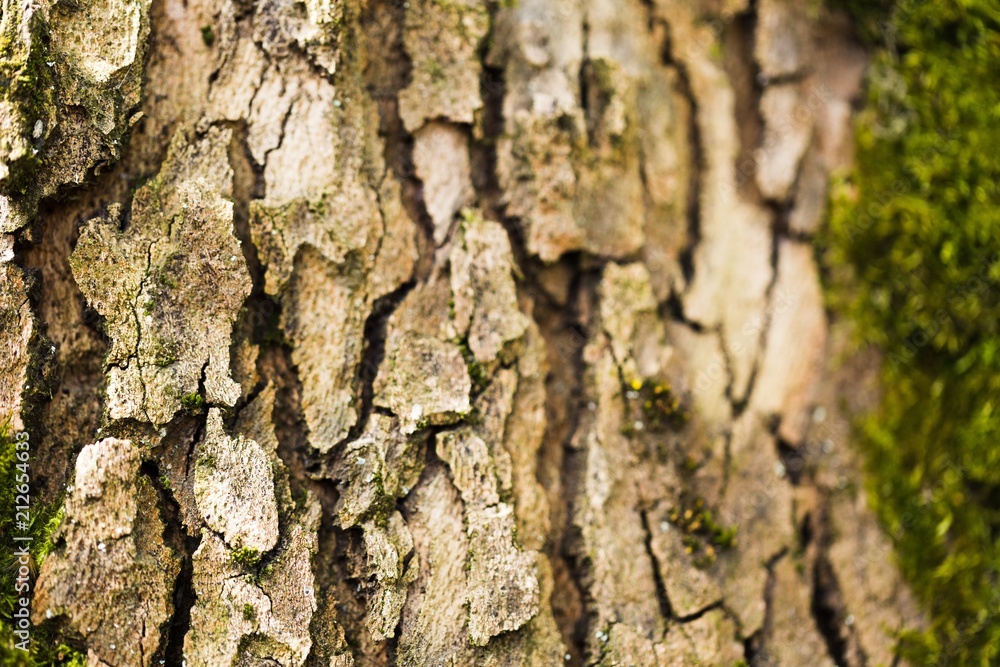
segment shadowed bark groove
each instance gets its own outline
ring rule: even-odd
[[[110,37],[93,4],[11,2],[2,19],[45,27],[48,43],[26,28],[15,35],[25,77],[39,58],[54,58],[41,110],[29,108],[16,87],[3,96],[0,167],[0,355],[4,355],[0,416],[38,441],[36,486],[48,503],[66,496],[66,519],[38,578],[32,619],[92,652],[91,664],[312,667],[453,665],[763,665],[860,667],[894,661],[893,630],[922,624],[863,499],[839,397],[865,382],[863,373],[828,366],[845,342],[826,318],[811,248],[829,173],[850,162],[850,112],[866,62],[841,16],[786,0],[716,4],[670,0],[397,1],[116,0],[98,5],[129,34]],[[161,563],[148,594],[138,592],[152,560]],[[23,159],[31,140],[40,147],[36,161]]]

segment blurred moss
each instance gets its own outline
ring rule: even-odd
[[[908,1],[895,3],[888,12],[878,2],[857,25],[878,27],[884,42],[874,53],[866,105],[857,122],[857,168],[834,183],[829,224],[818,244],[827,274],[830,305],[856,322],[860,344],[875,344],[882,352],[882,405],[861,424],[874,506],[895,541],[901,568],[931,617],[930,631],[904,635],[903,651],[915,664],[990,665],[1000,661],[1000,191],[1000,4],[992,0]]]

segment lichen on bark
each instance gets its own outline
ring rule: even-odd
[[[22,0],[5,0],[0,17],[0,66],[4,80],[10,82],[0,97],[0,232],[10,233],[29,224],[41,199],[54,195],[65,184],[80,184],[97,164],[118,160],[129,128],[139,119],[135,112],[141,101],[144,61],[149,30],[149,0],[105,0],[83,4],[35,3]]]
[[[229,347],[233,325],[252,284],[233,226],[232,173],[226,154],[230,133],[213,129],[205,137],[189,139],[182,131],[175,136],[167,159],[157,176],[137,191],[124,232],[120,206],[112,209],[109,217],[92,219],[84,229],[70,262],[77,282],[93,307],[106,318],[106,331],[112,342],[106,361],[109,378],[107,411],[109,419],[135,419],[163,425],[185,406],[185,398],[195,394],[211,404],[233,407],[240,395],[240,387],[229,376]]]

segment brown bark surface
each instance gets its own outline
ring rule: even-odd
[[[66,516],[37,582],[33,619],[86,646],[89,664],[118,666],[727,665],[897,665],[893,632],[921,623],[864,497],[847,425],[851,411],[877,400],[863,359],[851,359],[824,309],[811,240],[823,217],[829,173],[851,162],[851,110],[866,64],[845,20],[812,3],[672,0],[304,0],[94,0],[51,4],[4,0],[1,27],[20,73],[39,91],[30,104],[14,86],[0,100],[0,417],[33,435],[37,492],[50,503],[65,495]]]

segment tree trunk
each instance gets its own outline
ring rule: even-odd
[[[2,29],[9,85],[0,102],[1,416],[32,439],[34,492],[39,503],[65,503],[65,516],[35,584],[32,621],[86,651],[90,665],[787,665],[886,665],[894,662],[894,632],[921,622],[893,565],[889,541],[868,511],[848,439],[850,412],[878,400],[867,370],[825,313],[811,239],[822,219],[830,171],[851,163],[850,117],[866,62],[844,19],[813,3],[670,0],[306,0],[87,0],[53,3],[3,0]]]

